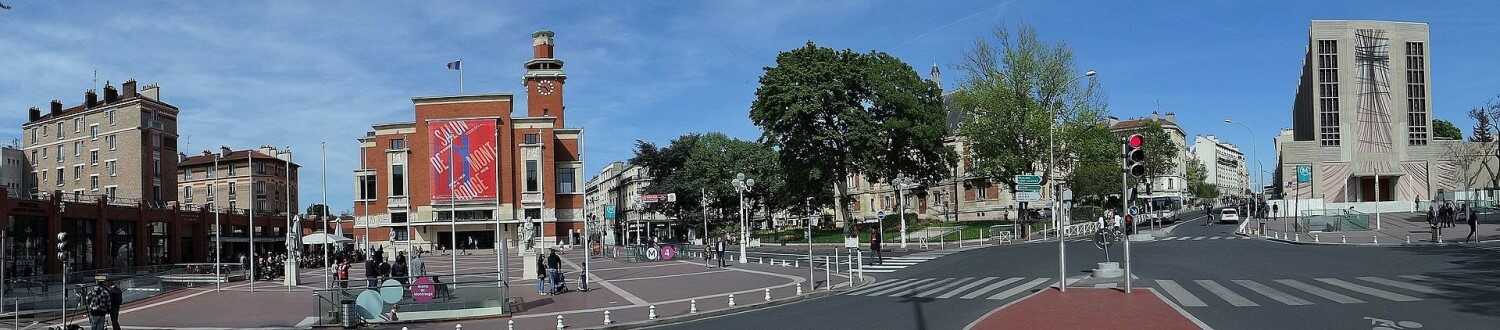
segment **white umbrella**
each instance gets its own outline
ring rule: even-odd
[[[315,233],[313,234],[307,235],[302,238],[302,243],[305,245],[313,245],[332,244],[349,242],[353,241],[352,239],[340,236],[332,235],[325,233]]]

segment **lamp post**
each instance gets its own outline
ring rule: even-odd
[[[1227,124],[1236,124],[1246,129],[1250,135],[1252,140],[1251,145],[1253,154],[1256,159],[1257,165],[1257,176],[1261,176],[1257,181],[1264,182],[1261,172],[1263,172],[1263,166],[1258,155],[1258,148],[1253,142],[1257,140],[1252,129],[1243,123],[1239,122],[1234,122],[1231,118],[1227,118],[1223,121]],[[1259,212],[1259,203],[1254,199],[1252,199],[1252,216]],[[1261,219],[1262,223],[1265,219]]]
[[[907,248],[907,227],[905,219],[904,190],[912,183],[911,179],[904,177],[899,177],[892,182],[897,193],[899,209],[900,227],[900,246],[903,250]],[[959,237],[960,241],[962,241],[962,237]]]
[[[751,178],[747,178],[744,173],[738,173],[732,181],[732,183],[739,195],[739,204],[741,223],[741,239],[739,243],[740,254],[738,259],[741,264],[747,263],[746,246],[749,242],[749,237],[744,195],[755,184],[755,180]]]

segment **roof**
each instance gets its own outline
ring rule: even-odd
[[[178,163],[178,167],[186,167],[199,165],[212,164],[215,160],[215,155],[220,155],[218,152],[207,155],[200,154],[188,157],[184,160]],[[230,152],[228,156],[219,157],[217,161],[224,162],[229,162],[242,161],[246,159],[248,154],[250,154],[250,150],[239,150]],[[257,159],[271,160],[281,162],[282,160],[278,158],[258,152],[254,152],[254,158]],[[291,166],[296,167],[301,166],[292,161]]]
[[[129,98],[121,94],[119,99],[113,102],[105,103],[101,95],[95,107],[86,109],[84,104],[80,104],[72,107],[64,108],[55,116],[46,108],[40,108],[41,115],[37,120],[25,122],[23,126],[31,125],[56,118],[65,117],[77,113],[107,108],[137,100],[146,101],[175,110],[179,110],[174,106],[158,100],[154,100],[138,94]]]

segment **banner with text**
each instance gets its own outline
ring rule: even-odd
[[[431,155],[427,158],[432,168],[430,182],[432,189],[432,201],[455,199],[459,201],[493,199],[497,198],[498,186],[496,180],[497,162],[496,145],[496,123],[491,119],[429,121],[428,126]]]

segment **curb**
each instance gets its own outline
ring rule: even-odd
[[[1257,238],[1269,241],[1295,245],[1334,246],[1384,247],[1436,246],[1444,246],[1453,245],[1458,246],[1494,243],[1500,242],[1500,239],[1485,240],[1474,243],[1460,242],[1440,243],[1436,243],[1428,241],[1415,241],[1411,243],[1402,242],[1389,244],[1359,243],[1350,243],[1328,242],[1303,241],[1291,239],[1278,238],[1267,236],[1259,236],[1236,232],[1238,236]]]
[[[645,320],[626,323],[620,323],[608,325],[579,327],[579,329],[634,329],[639,328],[646,329],[680,324],[747,312],[756,311],[768,308],[814,300],[836,295],[849,290],[847,289],[834,291],[827,291],[786,298],[747,304],[741,307],[667,317],[662,317],[655,320]]]

